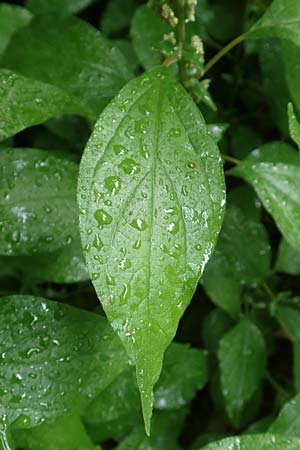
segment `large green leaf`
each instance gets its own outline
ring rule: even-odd
[[[30,22],[31,18],[31,14],[26,9],[16,5],[11,5],[7,3],[2,3],[0,6],[0,55],[4,51],[13,33]]]
[[[129,83],[103,113],[100,117],[84,152],[80,170],[78,194],[81,234],[89,270],[96,290],[111,324],[122,340],[129,354],[135,360],[139,387],[141,392],[145,421],[149,431],[152,403],[152,389],[160,373],[164,351],[171,341],[176,331],[179,319],[189,302],[205,265],[214,247],[223,217],[224,195],[224,183],[220,158],[216,145],[208,135],[204,121],[198,109],[183,89],[165,69],[158,68]]]
[[[300,394],[288,402],[284,406],[276,419],[271,425],[268,431],[271,433],[280,434],[290,436],[300,437]]]
[[[270,247],[266,231],[257,218],[247,216],[237,207],[232,205],[227,208],[220,236],[215,253],[207,265],[204,273],[203,280],[204,287],[213,302],[229,313],[232,317],[236,317],[240,309],[240,298],[242,286],[246,284],[251,286],[258,284],[267,276],[270,269]],[[251,246],[248,245],[250,240]]]
[[[20,429],[12,430],[13,439],[17,448],[24,448],[34,450],[72,450],[76,449],[93,450],[99,450],[99,447],[94,446],[83,425],[78,415],[73,413],[59,418],[53,422],[39,425],[30,429]]]
[[[293,41],[296,45],[300,45],[300,37],[299,33],[300,19],[300,4],[298,0],[273,0],[273,1],[262,17],[254,25],[248,32],[246,36],[249,38],[263,38],[274,37],[282,39],[287,39]]]
[[[254,323],[247,319],[241,321],[221,338],[218,354],[221,374],[221,385],[227,411],[229,416],[233,422],[238,424],[240,419],[243,408],[246,403],[252,396],[259,386],[265,370],[266,354],[264,339],[261,332]]]
[[[45,14],[54,12],[61,13],[76,13],[80,11],[86,7],[95,0],[27,0],[26,7],[34,14]]]
[[[220,441],[213,443],[201,448],[200,450],[299,450],[300,446],[300,440],[296,438],[289,438],[291,437],[269,434],[259,434],[255,435],[245,435],[236,437],[232,437],[224,439]]]
[[[0,312],[1,333],[0,337],[2,358],[0,371],[1,377],[0,386],[1,404],[6,410],[9,423],[15,422],[16,427],[33,427],[45,421],[50,421],[70,412],[82,413],[87,404],[113,381],[121,372],[127,368],[128,360],[120,342],[115,337],[107,321],[101,316],[58,303],[31,296],[1,297]]]
[[[29,25],[18,32],[14,35],[3,57],[2,64],[32,78],[57,86],[91,108],[95,117],[108,102],[131,77],[130,73],[127,69],[126,62],[119,50],[115,48],[96,30],[87,23],[70,16],[57,16],[57,14],[37,16]]]
[[[299,195],[300,187],[300,161],[299,156],[295,150],[286,144],[280,143],[272,143],[254,151],[247,160],[242,162],[232,173],[243,178],[252,185],[267,211],[272,215],[279,229],[289,244],[297,249],[300,249],[300,199]]]
[[[1,195],[0,206],[1,210],[0,235],[0,254],[7,255],[21,255],[47,252],[52,251],[69,244],[78,237],[78,229],[76,213],[76,185],[78,166],[73,162],[54,156],[49,152],[41,150],[27,148],[21,149],[1,149],[0,156],[0,191]]]
[[[81,105],[74,99],[60,89],[45,83],[30,79],[6,69],[0,69],[0,140],[3,140],[31,126],[39,124],[55,116],[63,114],[79,114],[86,115],[88,112],[87,108]]]

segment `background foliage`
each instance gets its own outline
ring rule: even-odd
[[[31,0],[0,3],[0,344],[0,447],[4,450],[94,450],[99,449],[136,450],[300,450],[300,158],[300,125],[297,118],[300,113],[300,4],[298,0],[187,0],[142,2],[138,0]]]

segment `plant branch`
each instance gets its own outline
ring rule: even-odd
[[[236,165],[239,165],[241,162],[242,161],[236,158],[232,157],[229,155],[222,154],[222,157],[224,161],[227,161],[232,163]]]
[[[176,14],[178,21],[175,31],[177,42],[179,49],[179,53],[180,57],[179,62],[179,73],[180,79],[182,84],[185,85],[186,77],[185,68],[185,64],[182,58],[183,49],[185,44],[186,39],[185,18],[185,0],[175,0],[175,8]]]
[[[204,74],[205,74],[223,57],[236,46],[245,40],[245,34],[242,34],[230,42],[224,47],[210,60],[208,62],[205,66],[204,70]]]
[[[266,372],[265,377],[276,391],[285,398],[287,398],[287,400],[290,396],[289,392],[284,389],[273,377],[269,372]]]

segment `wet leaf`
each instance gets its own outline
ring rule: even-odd
[[[300,45],[299,27],[300,23],[300,4],[298,0],[273,0],[273,1],[264,14],[254,25],[248,32],[246,35],[249,38],[265,38],[274,37],[293,41],[296,45]]]
[[[131,78],[131,74],[127,68],[125,60],[119,50],[115,48],[103,37],[101,33],[88,24],[74,17],[54,14],[36,16],[29,25],[14,35],[3,57],[2,64],[6,67],[16,70],[24,75],[60,88],[73,97],[91,109],[95,117],[124,84]]]
[[[268,434],[258,434],[256,435],[243,436],[233,437],[227,438],[217,442],[213,443],[201,448],[200,450],[268,450],[299,450],[300,446],[300,439],[292,438],[284,436]]]
[[[231,205],[227,207],[222,228],[215,252],[213,256],[207,265],[203,277],[203,284],[206,291],[212,301],[227,312],[230,316],[235,317],[238,315],[240,308],[240,297],[243,285],[255,286],[267,276],[270,270],[271,254],[271,250],[266,231],[264,227],[260,222],[258,218],[250,217],[242,212],[238,207]],[[252,243],[249,247],[249,239]]]
[[[300,437],[300,395],[298,395],[285,404],[279,414],[275,421],[271,425],[268,431],[271,433],[284,435],[296,437]]]
[[[160,374],[164,351],[173,338],[180,318],[191,298],[203,269],[213,249],[222,221],[224,200],[224,185],[221,162],[216,145],[207,133],[205,123],[197,108],[182,88],[165,69],[158,68],[129,83],[101,115],[85,150],[81,164],[78,193],[81,235],[88,265],[92,280],[109,320],[136,364],[138,382],[141,393],[145,420],[148,432],[152,406],[152,389]]]
[[[74,114],[76,113],[84,115],[89,114],[87,109],[61,90],[53,86],[30,79],[6,69],[0,69],[0,140],[3,140],[29,127],[42,123],[53,117],[63,114]]]
[[[119,341],[114,335],[107,321],[101,316],[58,303],[40,298],[28,296],[1,297],[0,307],[1,379],[0,383],[1,395],[1,403],[6,410],[9,423],[14,423],[15,428],[30,428],[47,421],[52,421],[63,415],[73,412],[82,413],[88,403],[112,382],[128,366],[128,359]]]
[[[226,409],[231,420],[235,423],[239,423],[242,411],[244,406],[258,388],[264,373],[266,361],[266,352],[264,339],[260,331],[254,323],[247,319],[244,319],[226,333],[221,340],[218,353],[218,357],[220,366],[222,394],[225,400]]]
[[[74,162],[54,156],[49,152],[36,149],[2,149],[0,153],[0,191],[1,197],[0,204],[1,214],[0,231],[0,255],[21,255],[50,252],[69,244],[78,237],[78,227],[76,213],[76,186],[78,167]]]
[[[80,418],[77,414],[69,414],[58,419],[50,423],[46,423],[30,429],[14,429],[12,433],[14,442],[18,448],[28,448],[32,450],[71,450],[75,449],[94,450],[98,450],[99,447],[94,446],[83,425]]]
[[[272,215],[279,229],[289,244],[296,249],[300,249],[300,236],[299,232],[300,224],[300,198],[298,194],[300,190],[300,161],[298,153],[291,147],[286,144],[277,142],[264,146],[250,154],[249,158],[240,164],[238,168],[231,170],[233,174],[240,176],[252,185],[267,211]]]

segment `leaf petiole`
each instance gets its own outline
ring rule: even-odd
[[[237,37],[231,41],[225,46],[212,58],[207,63],[204,68],[204,75],[223,57],[236,46],[245,40],[245,34],[242,34]]]

